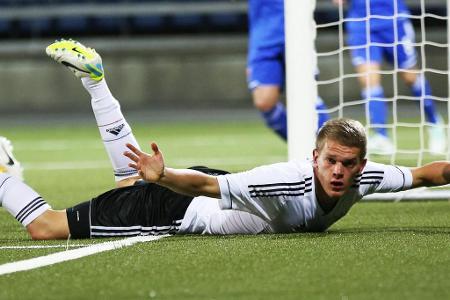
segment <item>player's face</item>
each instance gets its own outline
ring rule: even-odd
[[[354,182],[354,177],[361,172],[365,165],[366,159],[360,160],[360,148],[344,146],[332,140],[327,140],[320,152],[316,149],[313,153],[314,163],[314,170],[317,181],[320,185],[317,189],[319,198],[321,195],[333,199],[337,199],[345,194]]]

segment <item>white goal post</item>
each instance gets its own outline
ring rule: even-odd
[[[317,114],[315,110],[315,100],[319,94],[323,97],[331,117],[349,117],[356,118],[365,123],[367,130],[371,128],[367,121],[368,116],[366,100],[349,96],[349,90],[359,92],[360,88],[356,80],[357,75],[350,64],[349,51],[350,47],[346,46],[344,26],[345,18],[343,5],[334,8],[339,16],[339,20],[316,25],[314,18],[314,10],[316,6],[316,0],[285,0],[286,62],[286,96],[288,120],[288,159],[303,159],[311,156],[316,134]],[[369,159],[376,161],[413,167],[422,165],[433,160],[450,160],[450,145],[448,145],[445,153],[432,154],[426,146],[427,136],[426,129],[433,126],[424,119],[423,99],[418,100],[402,92],[401,81],[397,80],[398,68],[395,64],[393,70],[382,69],[380,75],[391,78],[386,91],[392,116],[388,127],[396,148],[395,154],[387,156],[369,154]],[[450,103],[449,99],[450,81],[449,71],[450,67],[450,20],[450,0],[434,2],[440,5],[447,5],[446,13],[437,14],[428,12],[427,7],[432,1],[421,0],[412,2],[419,14],[411,14],[410,18],[415,22],[418,40],[413,44],[419,57],[418,73],[429,75],[433,91],[432,99],[436,102],[445,122],[442,126],[447,136],[447,145],[450,139]],[[450,186],[446,189],[421,189],[395,194],[376,194],[364,199],[388,200],[450,199]],[[404,108],[405,103],[411,106],[421,103],[416,123],[404,121],[400,115],[408,115]],[[445,34],[439,35],[439,41],[433,40],[433,32],[426,25],[426,21],[430,19],[440,23]],[[315,80],[314,75],[317,65],[329,76]],[[439,57],[433,65],[433,50],[429,51],[430,48],[438,49]],[[332,0],[320,0],[320,4],[326,2],[329,8]],[[328,47],[323,47],[320,42],[327,39]],[[404,141],[405,131],[410,135],[409,140]],[[328,41],[324,32],[328,30]],[[436,93],[434,85],[437,80]],[[409,134],[413,130],[418,133]],[[409,144],[415,144],[414,149]],[[333,71],[326,70],[326,66]]]
[[[305,158],[310,157],[315,143],[315,130],[314,125],[317,124],[317,116],[315,112],[315,101],[304,101],[304,99],[317,99],[317,89],[314,77],[315,67],[316,68],[314,47],[315,39],[315,26],[313,16],[315,4],[315,0],[285,0],[285,25],[286,47],[286,92],[287,100],[288,136],[288,153],[289,159],[296,158]]]

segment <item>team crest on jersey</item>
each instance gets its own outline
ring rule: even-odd
[[[106,132],[110,133],[116,136],[121,132],[125,125],[126,124],[121,124],[117,126],[114,126],[116,127],[106,129]]]

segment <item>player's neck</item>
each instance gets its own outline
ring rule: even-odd
[[[339,200],[338,198],[332,198],[327,195],[321,185],[316,176],[315,178],[315,192],[317,201],[319,205],[325,213],[326,214],[327,214],[333,210]]]

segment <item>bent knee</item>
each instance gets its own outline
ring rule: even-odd
[[[279,87],[275,86],[262,86],[255,88],[253,91],[253,102],[255,107],[259,110],[263,112],[269,111],[270,110],[278,103],[280,96],[280,92]]]
[[[45,228],[37,228],[36,226],[31,228],[27,227],[27,230],[32,240],[48,240],[55,239],[51,231]]]

